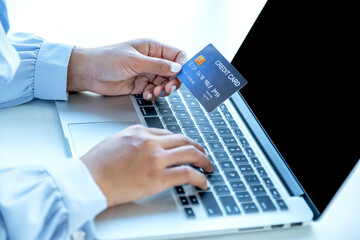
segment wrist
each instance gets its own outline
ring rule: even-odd
[[[73,91],[88,91],[89,89],[85,81],[86,77],[85,78],[87,57],[86,54],[86,49],[77,47],[74,47],[71,54],[68,67],[67,84],[67,90],[68,92]]]

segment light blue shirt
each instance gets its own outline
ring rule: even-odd
[[[24,161],[24,165],[15,167],[10,165],[11,159],[0,159],[0,240],[65,239],[70,239],[72,235],[80,230],[84,231],[88,240],[95,237],[94,217],[106,208],[106,198],[96,184],[86,166],[78,159],[63,159],[59,161],[51,161],[47,164],[39,165],[30,165]],[[50,100],[66,100],[67,96],[66,90],[67,68],[73,46],[59,44],[48,42],[41,38],[30,34],[20,33],[7,37],[9,26],[6,7],[4,0],[0,0],[0,108],[14,106],[28,102],[35,98]]]

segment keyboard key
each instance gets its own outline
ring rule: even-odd
[[[214,186],[215,191],[217,195],[230,195],[230,192],[229,188],[225,185],[217,185],[219,186]]]
[[[213,133],[214,131],[213,127],[210,125],[199,125],[199,130],[200,128],[201,133]]]
[[[253,203],[242,203],[241,206],[242,204],[242,208],[243,208],[245,213],[258,213],[259,211],[255,204]]]
[[[249,165],[240,165],[239,167],[238,165],[239,171],[240,169],[241,174],[245,175],[248,174],[254,174],[253,168]]]
[[[228,110],[225,104],[224,103],[219,106],[220,110],[224,112],[228,112]]]
[[[240,147],[238,146],[227,146],[227,148],[231,155],[238,155],[243,153]]]
[[[182,102],[181,98],[177,95],[175,94],[172,94],[166,98],[168,99],[170,103],[175,103]]]
[[[231,145],[237,144],[237,142],[235,138],[231,136],[226,136],[222,137],[222,138],[226,146]]]
[[[195,218],[195,214],[192,208],[184,208],[185,213],[188,219],[189,218]]]
[[[227,125],[225,121],[221,119],[217,120],[218,119],[214,120],[213,119],[213,123],[216,128],[221,127],[226,127]]]
[[[234,170],[235,169],[233,164],[231,163],[233,162],[227,161],[222,161],[224,162],[219,162],[220,168],[224,171],[230,170]]]
[[[256,198],[260,206],[264,212],[275,211],[276,211],[276,209],[274,205],[269,197],[270,196],[256,196]]]
[[[240,138],[244,136],[241,130],[239,129],[234,129],[235,134],[237,138]]]
[[[222,119],[222,117],[220,113],[221,112],[219,112],[215,110],[213,112],[209,113],[209,116],[211,120],[220,119]]]
[[[221,210],[212,192],[200,192],[199,195],[204,207],[206,212],[209,217],[217,216],[221,216],[223,215]]]
[[[187,127],[195,127],[195,124],[192,119],[180,119],[179,121],[181,126],[184,128]]]
[[[214,185],[217,184],[223,184],[225,183],[224,180],[220,174],[211,174],[207,175],[207,177],[210,183]]]
[[[239,208],[234,200],[232,196],[223,196],[225,197],[220,197],[220,201],[223,206],[225,210],[227,215],[239,215],[241,212]]]
[[[194,118],[196,123],[199,125],[209,125],[209,122],[206,116],[204,115],[202,116],[197,116]]]
[[[143,99],[136,99],[138,105],[141,106],[151,106],[154,104],[150,101],[147,101]]]
[[[252,185],[254,186],[250,186],[251,191],[252,189],[253,194],[257,196],[258,195],[266,195],[266,191],[262,185]]]
[[[190,108],[190,113],[191,111],[192,116],[203,116],[204,114],[203,110],[200,108]]]
[[[268,190],[271,192],[271,193],[273,197],[273,198],[277,199],[281,198],[281,195],[279,193],[276,188],[272,188]]]
[[[229,130],[231,129],[225,128],[217,128],[217,130],[220,135],[221,136],[232,135],[231,131]]]
[[[219,142],[209,142],[208,144],[212,150],[213,151],[224,151],[224,149],[221,143]]]
[[[274,185],[271,180],[270,178],[263,178],[263,180],[267,188],[268,187],[269,188],[274,187]]]
[[[215,133],[205,133],[204,136],[207,141],[217,141],[218,143],[219,139]]]
[[[253,185],[260,184],[260,182],[257,176],[255,175],[248,175],[244,176],[244,177],[246,181],[249,185]]]
[[[285,202],[283,201],[285,200],[279,199],[277,200],[276,201],[281,211],[282,210],[288,210],[288,208]]]
[[[237,192],[235,193],[238,200],[238,201],[242,203],[243,202],[251,202],[252,200],[252,196],[251,198],[250,194],[246,191],[242,192]]]
[[[157,113],[154,107],[141,107],[140,109],[144,117],[145,116],[156,116],[157,114]]]
[[[230,185],[234,192],[239,192],[246,191],[246,187],[244,183],[241,181],[236,181],[234,182],[230,182]]]
[[[182,92],[182,95],[185,100],[190,99],[195,99],[191,93],[189,92]]]
[[[171,103],[171,105],[174,111],[182,111],[186,110],[186,109],[185,105],[181,102],[177,102],[175,103]]]
[[[169,106],[168,102],[164,99],[165,100],[155,100],[155,103],[158,108],[166,107],[170,107]]]
[[[173,114],[172,110],[168,107],[161,107],[163,108],[159,108],[160,115],[164,116],[165,115],[173,115]]]
[[[247,159],[244,155],[232,155],[233,160],[235,161],[236,165],[245,165],[249,164],[248,160]]]
[[[238,128],[238,126],[235,120],[229,120],[228,122],[231,128],[234,129]]]
[[[172,116],[163,116],[162,118],[166,125],[167,124],[177,123],[177,121],[175,117],[171,115]]]
[[[178,119],[186,118],[190,118],[190,116],[188,112],[186,111],[177,111],[175,114]]]
[[[251,147],[247,147],[246,149],[245,147],[245,151],[249,157],[255,157],[255,154]]]
[[[137,98],[142,98],[143,100],[142,94],[134,94],[134,97]]]
[[[185,194],[184,188],[181,186],[175,186],[175,191],[176,189],[177,194]]]
[[[241,179],[239,175],[236,171],[227,171],[229,172],[225,172],[225,175],[227,179],[229,182],[234,181],[239,181]]]
[[[148,127],[155,128],[157,128],[164,129],[163,125],[158,117],[146,117],[144,118],[146,122]]]
[[[260,167],[261,165],[261,164],[257,157],[251,157],[250,159],[254,166],[256,167]]]
[[[239,138],[239,140],[242,146],[245,147],[249,146],[249,145],[248,141],[244,138]]]
[[[213,169],[214,169],[213,173],[219,173],[219,170],[217,166],[213,164]]]
[[[200,136],[191,136],[191,139],[195,140],[196,142],[200,144],[204,144],[204,141],[202,137]]]
[[[192,196],[189,196],[190,203],[193,205],[199,205],[199,203],[197,197],[194,195],[190,195]]]
[[[224,115],[226,119],[231,120],[233,119],[232,115],[228,112],[224,112]]]
[[[190,128],[184,128],[184,131],[187,136],[200,136],[200,134],[198,130],[194,127]]]
[[[184,196],[180,196],[179,198],[181,203],[182,203],[183,206],[185,206],[189,205],[189,203],[186,197]]]
[[[180,126],[177,124],[168,124],[170,125],[166,125],[167,129],[173,133],[175,134],[182,133]]]
[[[258,167],[257,170],[260,176],[263,177],[267,177],[267,174],[264,168],[262,167]]]
[[[197,100],[193,99],[188,99],[190,100],[186,100],[187,106],[190,108],[200,108],[200,106]]]
[[[226,161],[230,159],[228,155],[225,151],[219,151],[212,153],[214,154],[217,161],[224,161],[224,160]]]

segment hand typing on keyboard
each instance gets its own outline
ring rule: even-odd
[[[90,171],[99,187],[107,198],[108,206],[129,202],[138,199],[160,192],[170,187],[189,183],[202,189],[207,189],[207,181],[205,175],[187,164],[202,168],[206,172],[213,172],[213,167],[203,148],[200,144],[189,138],[180,134],[173,134],[166,130],[151,128],[147,128],[137,125],[128,128],[106,139],[81,158]]]

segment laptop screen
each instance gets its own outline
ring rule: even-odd
[[[343,41],[346,36],[343,23],[324,8],[320,9],[298,1],[283,1],[269,0],[242,44],[232,63],[247,80],[248,84],[240,92],[288,164],[321,214],[360,157],[360,137],[359,122],[360,90],[356,83],[359,76],[351,68],[349,56],[349,51],[353,51],[349,45]]]

